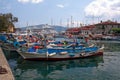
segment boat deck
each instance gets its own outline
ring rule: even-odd
[[[98,52],[84,53],[86,52],[80,53],[75,53],[77,54],[71,53],[62,54],[58,54],[52,53],[54,54],[49,55],[45,53],[44,54],[30,53],[18,52],[24,59],[29,60],[47,60],[52,61],[65,60],[77,59],[82,58],[91,57],[92,56],[103,55],[103,52]]]

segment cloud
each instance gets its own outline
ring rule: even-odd
[[[35,3],[40,3],[44,1],[45,0],[18,0],[18,2],[25,3],[30,3],[28,2]]]
[[[31,0],[18,0],[18,2],[27,3]]]
[[[57,4],[59,5],[55,5],[60,8],[62,8],[66,7],[62,4]]]
[[[114,18],[118,16],[120,16],[120,0],[95,0],[93,1],[87,6],[86,7],[84,11],[85,11],[86,16],[102,17],[109,18]]]
[[[32,3],[39,3],[43,2],[43,0],[32,0]]]

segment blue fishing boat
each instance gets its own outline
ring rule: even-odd
[[[68,52],[70,53],[63,51],[65,52],[56,53],[58,52],[53,52],[49,53],[47,49],[42,49],[35,51],[33,50],[34,48],[31,49],[31,52],[30,50],[25,52],[24,50],[24,52],[19,50],[18,51],[19,54],[26,60],[35,60],[50,61],[57,61],[66,60],[70,60],[84,58],[96,56],[103,55],[104,46],[100,47],[102,48],[97,47],[85,48],[86,49],[79,51],[81,52],[77,51],[79,52]]]

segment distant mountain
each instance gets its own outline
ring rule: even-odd
[[[50,26],[52,25],[41,24],[39,25],[35,25],[26,27],[22,27],[21,30],[26,30],[26,28],[33,29],[38,29],[47,28],[51,28],[58,32],[64,31],[68,28],[63,26],[54,25]]]
[[[52,26],[54,30],[56,30],[58,32],[64,31],[68,28],[67,27],[59,26]]]

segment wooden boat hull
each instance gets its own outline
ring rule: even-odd
[[[34,60],[47,61],[57,61],[68,60],[79,59],[84,58],[88,58],[98,56],[103,55],[103,51],[97,51],[97,52],[83,53],[85,52],[81,53],[78,53],[74,55],[70,55],[69,53],[67,54],[65,54],[61,55],[63,54],[59,55],[61,54],[56,54],[52,56],[47,56],[46,54],[42,54],[30,53],[25,53],[19,52],[20,55],[26,60]],[[80,55],[83,54],[85,55]]]
[[[8,45],[1,45],[1,47],[4,51],[5,50],[13,52],[17,50],[17,48],[16,48],[10,44],[6,44]]]

